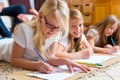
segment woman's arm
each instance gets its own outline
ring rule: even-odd
[[[15,42],[14,41],[12,52],[11,61],[11,65],[15,66],[16,67],[21,67],[27,69],[37,70],[41,72],[47,73],[51,73],[53,68],[53,67],[47,64],[40,61],[30,61],[23,58],[22,56],[24,53],[24,48],[23,48],[20,46]]]

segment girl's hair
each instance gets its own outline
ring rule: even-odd
[[[97,30],[98,33],[100,37],[100,41],[98,42],[96,46],[98,46],[102,47],[107,44],[107,39],[104,35],[104,31],[106,28],[108,24],[109,26],[110,27],[116,23],[118,24],[118,30],[113,34],[117,34],[113,36],[117,36],[114,38],[116,39],[116,43],[119,44],[120,44],[120,40],[119,42],[120,38],[120,34],[119,30],[120,32],[119,27],[120,29],[119,19],[114,15],[110,15],[106,17],[99,22],[94,25],[93,25],[89,28],[92,28],[96,30]]]
[[[68,48],[68,52],[73,52],[73,50],[76,51],[78,51],[82,49],[81,46],[81,39],[82,33],[79,38],[74,39],[72,35],[70,33],[68,37],[69,37],[69,42],[68,46],[69,44]],[[83,17],[80,11],[76,9],[70,9],[70,19],[74,19],[79,20],[83,22]]]
[[[118,23],[118,28],[117,31],[110,37],[113,37],[116,45],[120,46],[120,20]]]
[[[42,6],[39,11],[41,11],[43,14],[43,16],[46,16],[51,13],[54,12],[56,16],[57,20],[61,25],[62,23],[63,30],[64,28],[65,34],[62,36],[66,36],[67,35],[69,31],[68,32],[69,28],[69,9],[67,4],[65,0],[46,0],[44,4]],[[34,30],[35,30],[33,38],[33,43],[36,48],[43,54],[44,49],[43,51],[42,47],[43,46],[45,39],[45,35],[44,37],[42,29],[41,26],[42,28],[41,22],[39,18],[39,16],[37,16],[36,19],[34,19],[30,24],[29,22],[30,27],[31,25]]]

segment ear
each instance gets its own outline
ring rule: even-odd
[[[41,11],[37,13],[39,14],[38,15],[40,19],[43,17],[43,12]]]

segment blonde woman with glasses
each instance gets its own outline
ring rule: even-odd
[[[66,65],[71,73],[72,71],[73,73],[73,67],[76,67],[81,69],[86,72],[90,70],[89,69],[88,67],[83,65],[77,64],[68,59],[63,58],[59,58],[55,57],[57,42],[59,39],[60,32],[61,30],[65,30],[65,34],[64,37],[66,35],[68,31],[69,17],[69,9],[65,1],[63,0],[46,0],[46,1],[41,8],[37,16],[33,21],[26,23],[19,24],[16,28],[14,32],[14,37],[13,35],[14,41],[12,50],[12,54],[11,59],[9,55],[8,54],[8,59],[10,59],[11,66],[12,65],[16,67],[21,67],[27,69],[38,70],[39,72],[48,73],[52,73],[54,70],[54,66]],[[37,49],[40,53],[39,55],[42,55],[43,57],[47,62],[43,62],[35,51],[34,49]],[[6,58],[1,58],[4,59]]]

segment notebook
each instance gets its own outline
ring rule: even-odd
[[[57,80],[64,80],[64,79],[73,75],[79,72],[83,72],[81,71],[83,70],[75,68],[73,73],[71,73],[69,72],[67,67],[64,65],[65,66],[61,66],[54,68],[56,69],[55,72],[51,73],[52,74],[47,74],[38,72],[38,71],[26,74],[27,76],[31,76],[40,78],[50,80],[54,80],[52,79]]]

